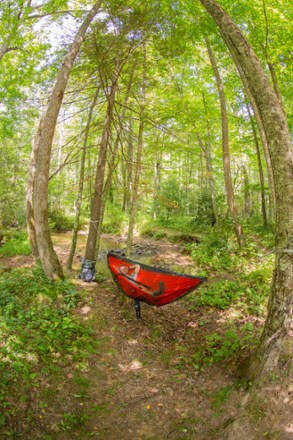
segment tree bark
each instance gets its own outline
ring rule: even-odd
[[[219,95],[221,112],[222,132],[222,145],[223,157],[224,175],[226,195],[227,202],[230,214],[233,220],[235,233],[239,246],[243,245],[244,238],[241,224],[239,220],[238,210],[237,210],[232,182],[231,174],[230,157],[229,140],[228,117],[227,113],[226,100],[222,81],[216,62],[211,46],[207,38],[206,37],[206,42],[209,56],[210,60],[213,70],[217,85]]]
[[[293,305],[293,181],[293,151],[289,131],[282,107],[268,77],[255,53],[236,25],[226,12],[213,0],[200,0],[204,6],[214,19],[219,27],[224,40],[233,57],[237,59],[246,78],[249,89],[256,103],[267,138],[272,165],[276,197],[276,250],[275,267],[268,308],[268,314],[258,348],[255,354],[247,365],[246,374],[251,377],[263,374],[277,367],[280,355],[285,348],[286,344],[289,340],[292,323]]]
[[[82,152],[81,156],[80,173],[79,179],[78,192],[76,202],[76,210],[74,224],[72,233],[72,237],[71,246],[66,266],[69,271],[72,267],[72,264],[76,248],[79,225],[81,210],[83,194],[84,178],[85,168],[86,152],[88,140],[89,133],[92,119],[93,112],[100,92],[100,88],[98,87],[95,94],[92,104],[89,110],[85,131]]]
[[[36,235],[38,250],[42,266],[47,277],[52,280],[64,278],[62,268],[53,247],[48,222],[48,187],[50,163],[51,152],[55,128],[64,93],[72,66],[81,46],[88,28],[99,9],[100,1],[94,5],[81,25],[59,71],[50,99],[48,106],[41,119],[38,128],[34,147],[37,151],[34,190],[34,214]]]

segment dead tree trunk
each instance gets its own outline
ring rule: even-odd
[[[263,374],[277,367],[280,354],[286,350],[286,342],[289,342],[292,323],[293,305],[293,181],[293,151],[288,127],[281,104],[256,54],[229,15],[213,0],[200,0],[204,6],[214,19],[220,29],[223,38],[231,54],[240,66],[246,78],[250,92],[256,103],[267,138],[272,165],[276,197],[276,250],[275,267],[268,308],[268,314],[258,348],[248,365],[246,373],[251,377]]]

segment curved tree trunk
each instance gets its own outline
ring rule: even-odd
[[[227,202],[230,214],[233,220],[235,232],[239,246],[243,245],[244,238],[241,224],[239,220],[238,210],[237,210],[232,182],[231,173],[230,158],[229,139],[228,118],[226,104],[226,100],[222,81],[216,62],[215,58],[208,39],[206,39],[207,48],[210,60],[214,73],[217,85],[219,95],[221,111],[222,131],[222,145],[223,157],[224,175],[226,195]]]
[[[259,60],[251,47],[236,25],[226,12],[213,0],[200,0],[204,6],[214,19],[219,27],[224,40],[233,57],[237,59],[246,78],[251,93],[256,103],[267,138],[272,165],[276,197],[276,252],[275,267],[268,308],[268,314],[259,345],[256,352],[248,366],[247,372],[248,376],[255,376],[273,369],[278,365],[279,357],[289,339],[292,324],[293,304],[293,177],[293,151],[289,131],[281,104]]]
[[[97,13],[100,5],[99,0],[85,18],[78,31],[68,53],[65,58],[58,75],[52,92],[48,106],[41,119],[39,125],[33,148],[37,150],[35,179],[34,188],[34,211],[35,227],[38,250],[40,258],[44,271],[48,278],[53,279],[63,279],[63,273],[62,268],[53,247],[48,222],[48,186],[51,151],[56,123],[71,69],[85,37],[85,34],[90,24]]]

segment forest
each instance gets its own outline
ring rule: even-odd
[[[293,435],[293,176],[292,2],[288,0],[128,0],[1,0],[0,13],[0,438],[30,440],[85,440],[90,438],[108,440],[243,440],[291,440]],[[106,264],[109,251],[142,265],[204,280],[201,287],[162,307],[151,306],[141,301],[141,319],[136,318],[132,300],[122,292]]]

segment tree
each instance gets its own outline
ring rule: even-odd
[[[112,79],[111,85],[107,94],[107,109],[100,145],[99,156],[96,169],[93,200],[92,203],[91,217],[88,234],[84,259],[80,276],[85,281],[91,281],[94,277],[95,270],[96,250],[97,241],[99,241],[98,235],[101,231],[100,224],[102,220],[102,214],[104,182],[105,174],[107,153],[110,141],[113,112],[115,96],[118,84],[118,80],[121,70],[121,53],[118,51]]]
[[[32,161],[35,165],[34,181],[28,183],[33,186],[33,191],[28,192],[34,196],[27,200],[28,210],[33,217],[35,222],[29,220],[30,237],[34,236],[37,244],[38,252],[44,271],[49,279],[53,280],[63,278],[63,272],[57,256],[54,250],[50,234],[48,219],[48,186],[51,152],[54,133],[57,119],[72,66],[81,46],[88,28],[99,9],[100,5],[100,1],[98,1],[87,15],[80,27],[68,52],[61,67],[51,94],[49,104],[40,121],[34,143]]]
[[[276,196],[276,249],[275,268],[268,307],[268,314],[259,345],[247,368],[247,375],[257,376],[273,369],[278,365],[278,360],[291,329],[293,308],[293,192],[292,178],[293,172],[293,152],[288,127],[281,104],[257,56],[248,42],[229,15],[213,0],[199,0],[213,18],[219,27],[223,38],[233,58],[237,60],[236,64],[240,66],[246,78],[249,89],[256,103],[267,138],[272,164]]]
[[[144,119],[145,117],[145,99],[146,89],[146,45],[144,42],[144,50],[142,82],[141,91],[140,103],[139,122],[138,141],[137,146],[136,157],[132,187],[131,200],[129,220],[128,230],[127,245],[127,255],[130,256],[133,239],[135,221],[135,217],[137,206],[138,198],[139,184],[141,169],[141,163],[143,148],[143,139],[145,123]]]
[[[71,246],[66,266],[69,270],[71,269],[77,242],[77,237],[79,226],[82,202],[84,181],[85,168],[86,152],[90,128],[92,120],[93,112],[96,105],[97,101],[100,91],[100,87],[97,87],[92,103],[90,107],[86,124],[84,136],[83,146],[81,154],[80,172],[79,179],[78,191],[76,203],[76,211],[73,230],[72,235],[72,239]]]
[[[226,104],[226,99],[223,84],[212,49],[209,41],[206,37],[206,42],[208,50],[210,60],[213,70],[217,85],[219,95],[221,111],[222,129],[222,140],[223,162],[225,186],[226,192],[226,196],[230,214],[233,219],[235,232],[239,246],[243,245],[244,238],[241,224],[239,220],[238,210],[236,206],[234,193],[231,176],[230,158],[229,141],[229,137],[228,118]]]

